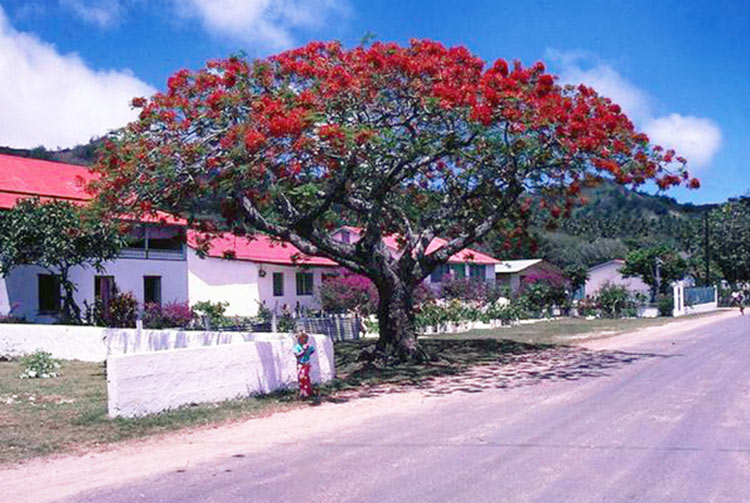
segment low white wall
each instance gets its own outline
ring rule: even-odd
[[[49,352],[56,358],[96,362],[103,361],[110,355],[151,352],[171,349],[222,345],[255,340],[258,335],[247,332],[215,332],[168,330],[111,329],[99,327],[60,325],[26,324],[0,324],[0,355],[19,355],[33,352],[39,349]]]
[[[294,340],[291,335],[279,334],[257,334],[252,342],[206,347],[158,351],[149,353],[115,355],[107,358],[108,400],[109,415],[130,417],[145,415],[179,407],[186,404],[215,402],[293,387],[297,381],[296,360],[292,351]],[[315,383],[328,381],[335,376],[333,345],[330,339],[323,335],[313,334],[310,342],[317,348],[311,360],[312,365],[311,376]]]

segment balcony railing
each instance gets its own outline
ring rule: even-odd
[[[185,247],[173,250],[169,249],[155,249],[133,248],[125,248],[120,251],[119,257],[129,259],[140,259],[163,260],[183,261],[186,257],[185,251]]]

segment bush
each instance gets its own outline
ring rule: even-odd
[[[173,328],[185,328],[189,326],[195,316],[187,302],[171,302],[164,305],[153,303],[148,303],[144,305],[143,320],[143,327],[154,329]]]
[[[673,315],[674,303],[673,294],[662,294],[657,297],[657,304],[659,315],[669,317]]]
[[[372,281],[361,275],[345,273],[335,276],[325,277],[319,291],[321,306],[325,311],[334,312],[357,312],[365,316],[376,312],[379,298],[377,290]]]
[[[99,299],[95,302],[94,311],[94,324],[117,328],[135,328],[138,311],[138,302],[132,292],[126,292],[124,293],[117,293],[111,298],[108,311],[104,313],[104,310]]]
[[[296,322],[292,315],[289,311],[285,309],[277,319],[277,331],[283,333],[290,332],[288,333],[295,332],[297,329]]]
[[[537,316],[551,315],[553,306],[563,306],[567,304],[568,300],[567,295],[565,291],[564,284],[556,284],[551,281],[544,279],[525,281],[522,283],[521,294],[518,300],[519,305],[530,315]]]
[[[22,357],[20,361],[22,372],[20,376],[21,379],[30,378],[50,378],[59,376],[57,371],[60,367],[60,361],[51,357],[51,353],[42,350],[38,350],[33,353]]]
[[[214,303],[210,301],[202,301],[194,304],[192,307],[193,314],[200,320],[202,326],[210,329],[214,328],[230,326],[232,322],[225,314],[227,308],[229,304],[228,302],[218,302]]]
[[[635,316],[637,304],[628,289],[624,286],[605,283],[598,292],[598,307],[600,308],[602,316],[610,318],[616,318],[624,316]]]

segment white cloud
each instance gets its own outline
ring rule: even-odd
[[[557,63],[561,69],[560,78],[561,83],[577,84],[584,83],[621,106],[623,110],[639,128],[645,132],[655,144],[676,150],[679,155],[688,159],[690,171],[694,172],[710,165],[721,144],[721,129],[712,119],[686,116],[675,113],[665,116],[657,116],[654,112],[654,101],[651,96],[621,75],[611,66],[601,61],[593,55],[584,51],[563,52],[549,49],[546,53],[547,58]]]
[[[98,71],[90,69],[77,54],[60,54],[53,46],[42,41],[33,35],[14,30],[0,6],[0,76],[0,108],[2,115],[0,122],[0,145],[25,148],[43,145],[48,148],[67,147],[86,142],[92,137],[102,135],[115,128],[123,126],[136,117],[136,112],[130,109],[129,102],[135,96],[149,96],[156,90],[126,70],[120,71],[114,70]]]
[[[255,43],[275,49],[290,47],[294,42],[291,31],[297,28],[319,28],[331,14],[345,14],[347,10],[346,0],[323,0],[312,2],[301,0],[188,0],[184,2],[175,0],[175,5],[179,13],[186,17],[194,17],[199,19],[207,30],[213,34],[248,43]]]
[[[80,18],[89,23],[96,25],[101,28],[109,28],[119,23],[123,12],[123,8],[119,0],[59,0],[59,4],[63,7],[71,10]]]
[[[643,127],[650,139],[657,144],[671,146],[681,155],[687,158],[693,168],[701,168],[709,165],[713,157],[719,149],[721,144],[721,130],[715,122],[709,119],[673,114],[668,116],[652,119],[646,122]]]

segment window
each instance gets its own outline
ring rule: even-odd
[[[150,303],[161,304],[161,276],[144,276],[144,303]]]
[[[443,280],[443,276],[447,274],[451,270],[447,264],[441,264],[436,267],[431,273],[430,278],[431,283],[438,283]]]
[[[480,265],[470,264],[470,278],[476,280],[485,280],[485,265]]]
[[[466,277],[466,271],[465,264],[450,264],[450,270],[454,279],[462,279]]]
[[[313,295],[313,273],[308,273],[301,272],[296,274],[296,289],[297,295],[302,296],[308,296]]]
[[[61,297],[60,292],[60,281],[58,276],[49,274],[40,274],[38,277],[38,299],[39,303],[38,308],[40,313],[55,313],[59,311],[60,307],[60,301]]]
[[[284,295],[284,277],[283,273],[276,272],[272,274],[273,282],[273,295],[278,297]]]
[[[115,293],[115,284],[113,276],[95,276],[94,280],[95,298],[99,300],[101,303],[102,308],[105,313],[109,312],[110,302]]]

